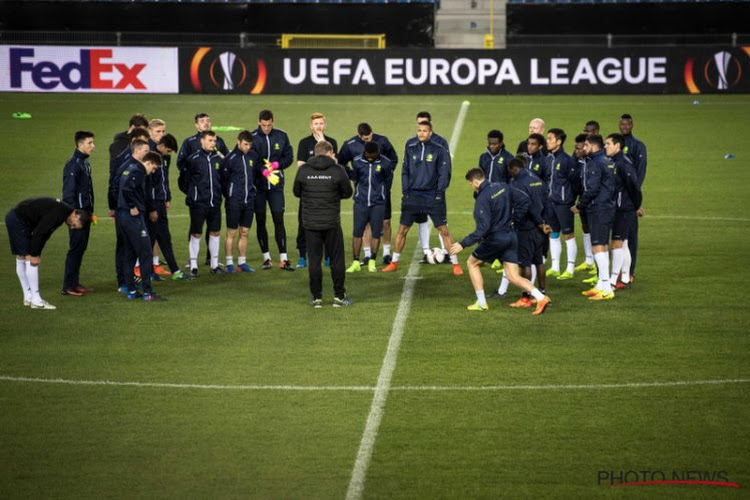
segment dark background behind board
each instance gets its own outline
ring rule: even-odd
[[[386,34],[388,46],[432,46],[434,8],[433,4],[382,4],[377,6],[358,4],[280,4],[164,3],[155,3],[20,1],[0,1],[0,30],[104,31],[227,33],[252,33],[278,35],[288,33]]]

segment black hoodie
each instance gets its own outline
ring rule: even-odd
[[[302,220],[305,228],[312,230],[325,230],[340,226],[340,200],[352,197],[353,190],[345,168],[337,164],[331,157],[320,155],[312,158],[299,168],[293,186],[294,195],[301,199]]]

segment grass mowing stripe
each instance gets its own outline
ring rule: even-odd
[[[405,281],[398,310],[394,322],[386,353],[378,379],[369,414],[357,454],[346,496],[347,500],[361,499],[379,425],[381,422],[393,372],[395,368],[404,328],[411,306],[417,276],[420,270],[419,256],[421,248],[417,244]]]
[[[0,381],[26,383],[34,383],[91,386],[134,387],[143,388],[160,388],[245,391],[273,391],[350,392],[376,391],[378,386],[352,386],[348,385],[334,386],[267,385],[258,385],[248,384],[238,385],[216,384],[194,384],[126,381],[53,379],[30,377],[22,377],[6,375],[0,375]],[[389,391],[436,392],[467,392],[532,391],[596,390],[638,388],[740,384],[750,383],[750,378],[732,379],[635,382],[593,384],[512,385],[474,386],[391,386]],[[411,277],[412,282],[417,277]]]
[[[718,221],[741,222],[750,222],[750,218],[722,217],[716,217],[672,215],[649,215],[645,217],[648,219],[669,219],[682,220],[705,221]],[[473,212],[467,211],[449,211],[447,212],[452,215],[473,215]],[[189,218],[189,213],[182,213],[180,214],[170,214],[168,218]],[[285,211],[284,216],[298,216],[296,211]],[[114,219],[102,217],[98,222],[112,222]],[[341,211],[341,215],[352,215],[353,211]],[[391,213],[395,215],[400,215],[401,211],[395,210]],[[5,221],[0,221],[0,225],[5,225]]]

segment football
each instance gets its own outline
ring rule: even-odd
[[[428,259],[432,263],[439,264],[443,263],[445,259],[445,255],[441,247],[436,247],[432,249],[432,259]]]

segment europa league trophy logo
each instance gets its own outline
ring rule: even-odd
[[[220,63],[224,74],[223,83],[223,90],[234,90],[234,83],[232,80],[232,71],[236,58],[235,54],[231,52],[223,52],[219,57]]]
[[[718,76],[717,83],[717,89],[722,90],[728,89],[727,73],[728,67],[732,57],[730,53],[725,51],[714,53],[714,59],[716,64]]]

